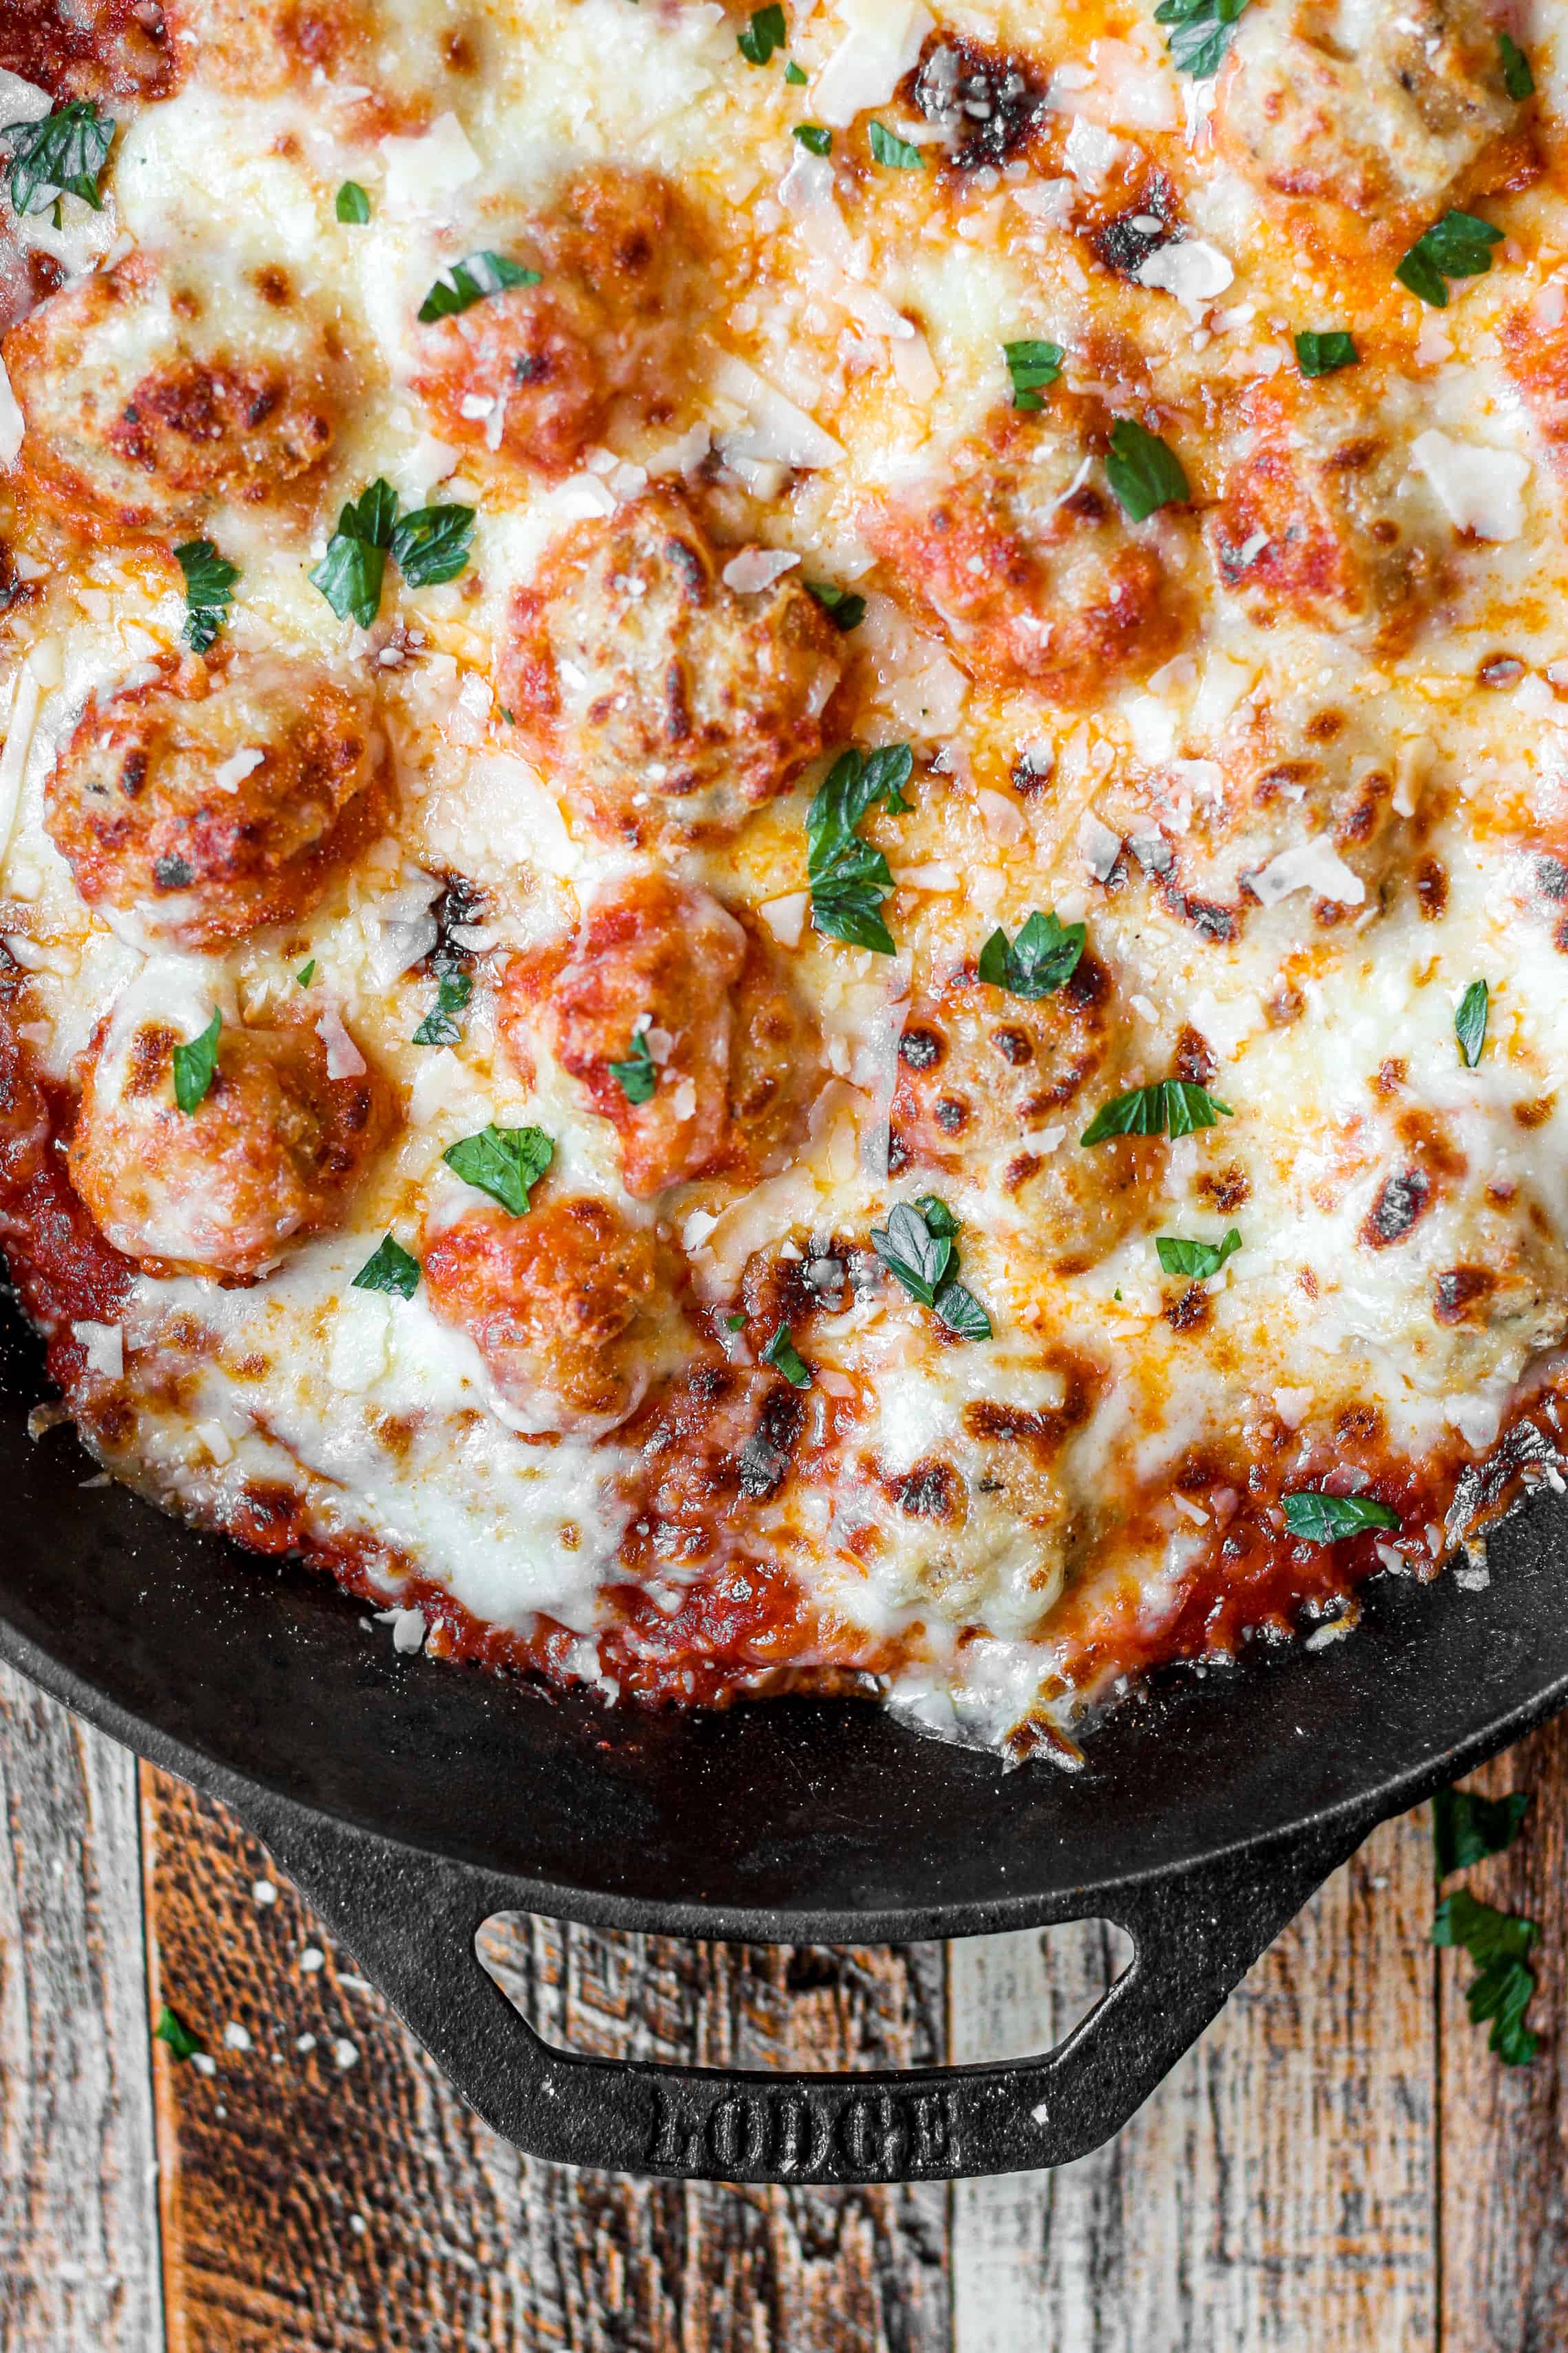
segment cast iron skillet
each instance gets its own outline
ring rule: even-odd
[[[104,1730],[232,1806],[262,1839],[476,2109],[526,2151],[577,2164],[692,2177],[837,2181],[961,2176],[1064,2163],[1116,2132],[1209,2021],[1258,1954],[1369,1830],[1568,1703],[1567,1503],[1542,1497],[1494,1537],[1487,1590],[1380,1578],[1353,1639],[1240,1672],[1180,1681],[1095,1734],[1079,1777],[1041,1764],[1004,1775],[993,1758],[914,1737],[869,1706],[782,1702],[707,1717],[637,1716],[392,1651],[387,1633],[320,1576],[271,1565],[164,1518],[118,1488],[82,1488],[91,1467],[68,1429],[29,1440],[26,1410],[43,1393],[37,1350],[11,1303],[0,1301],[0,1467],[14,1531],[0,1557],[0,1654]],[[475,1957],[478,1925],[504,1908],[635,1930],[791,1942],[899,1941],[1108,1915],[1133,1936],[1136,1959],[1066,2043],[1037,2060],[900,2073],[788,2076],[605,2062],[562,2052],[536,2039]]]

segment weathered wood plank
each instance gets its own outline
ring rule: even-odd
[[[6,1834],[0,1849],[0,2339],[8,2353],[156,2353],[162,2342],[134,1760],[5,1668],[0,1667],[0,1783]]]
[[[232,1820],[173,1780],[144,1771],[143,1797],[154,1994],[180,2010],[218,2063],[209,2078],[157,2052],[170,2353],[514,2352],[570,2346],[574,2353],[949,2353],[943,2190],[773,2191],[632,2181],[524,2161],[468,2113],[376,1996],[360,1987],[298,1899]],[[943,1990],[941,1950],[835,1955],[688,1947],[524,1922],[487,1927],[486,1957],[545,2031],[604,2052],[820,2065],[915,2063],[940,2053]],[[249,2049],[224,2047],[229,2023],[246,2030]],[[266,1876],[277,1900],[258,1905],[252,1884]],[[334,2063],[342,2039],[357,2053],[347,2069]],[[312,1945],[326,1955],[317,1970],[303,1966]]]

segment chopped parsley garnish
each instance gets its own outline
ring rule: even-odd
[[[94,101],[75,100],[53,110],[47,116],[9,125],[0,132],[0,144],[11,150],[7,194],[17,216],[54,209],[57,227],[59,224],[59,200],[65,194],[74,195],[94,210],[103,209],[100,185],[116,128],[115,120],[100,114]]]
[[[184,575],[187,614],[182,635],[196,653],[205,653],[215,642],[224,624],[235,585],[240,576],[239,568],[221,557],[212,541],[205,538],[177,545],[173,552]]]
[[[1479,1062],[1487,1033],[1489,1010],[1489,984],[1482,978],[1471,983],[1466,989],[1455,1014],[1455,1030],[1465,1065],[1472,1069]]]
[[[379,610],[387,557],[390,553],[409,586],[418,587],[452,580],[465,569],[470,553],[475,510],[459,504],[422,508],[396,521],[397,493],[379,477],[356,501],[344,503],[324,556],[308,575],[340,618],[351,617],[368,629]]]
[[[617,1082],[627,1103],[633,1105],[643,1105],[654,1096],[659,1073],[644,1031],[634,1033],[627,1059],[608,1062],[609,1072]]]
[[[811,1386],[811,1373],[796,1350],[788,1325],[780,1324],[763,1352],[763,1361],[777,1368],[791,1384],[799,1389]]]
[[[737,46],[742,55],[753,66],[766,66],[775,50],[784,48],[787,43],[787,28],[782,5],[769,5],[753,12],[747,27],[737,36]]]
[[[1218,1243],[1166,1236],[1156,1238],[1156,1250],[1161,1268],[1166,1273],[1201,1281],[1214,1277],[1243,1245],[1238,1229],[1230,1228]]]
[[[194,2057],[201,2049],[200,2042],[178,2014],[166,2002],[162,2007],[153,2031],[153,2038],[165,2043],[175,2060],[184,2062]]]
[[[786,83],[792,86],[804,86],[808,79],[805,73],[795,61],[791,60],[786,63],[784,78]]]
[[[1394,275],[1408,290],[1432,307],[1447,308],[1449,299],[1447,279],[1477,277],[1490,270],[1491,248],[1502,241],[1503,232],[1479,217],[1452,209],[1417,238],[1398,265]]]
[[[907,744],[864,753],[850,748],[837,757],[807,811],[808,876],[814,928],[820,934],[880,954],[894,955],[895,944],[878,911],[895,886],[883,852],[858,839],[854,828],[880,801],[891,815],[903,813],[911,807],[901,790],[912,769],[912,753]]]
[[[1139,523],[1167,504],[1186,502],[1190,496],[1190,485],[1181,463],[1166,443],[1131,418],[1121,418],[1113,423],[1106,462],[1108,482],[1129,521]]]
[[[405,582],[414,588],[436,585],[456,579],[467,567],[474,532],[475,510],[457,502],[419,509],[398,520],[392,533],[390,552]]]
[[[455,1143],[444,1151],[442,1158],[462,1180],[492,1197],[515,1219],[523,1216],[531,1206],[531,1189],[543,1176],[554,1155],[553,1139],[537,1126],[501,1130],[491,1124],[478,1133]]]
[[[827,614],[840,632],[848,633],[859,626],[865,617],[867,608],[865,597],[834,584],[807,582],[803,585]]]
[[[345,180],[337,192],[335,206],[336,217],[341,224],[363,225],[369,222],[371,216],[370,201],[366,191],[360,184]]]
[[[1531,1799],[1528,1792],[1514,1792],[1493,1801],[1478,1793],[1451,1787],[1437,1790],[1433,1799],[1433,1833],[1436,1875],[1439,1880],[1507,1850],[1518,1834]]]
[[[314,976],[317,967],[316,961],[314,957],[307,962],[295,976],[297,983],[301,988],[308,988]]]
[[[353,1280],[351,1287],[409,1299],[418,1287],[421,1271],[419,1263],[389,1232]]]
[[[873,120],[869,125],[868,134],[871,155],[876,162],[889,168],[919,170],[924,168],[924,159],[919,148],[887,130],[879,121]]]
[[[416,316],[422,324],[459,314],[487,297],[512,288],[535,285],[541,281],[541,272],[515,263],[489,249],[475,252],[454,265],[433,283]]]
[[[1528,57],[1506,31],[1500,31],[1498,37],[1505,87],[1510,99],[1521,103],[1533,95],[1536,88],[1533,74]]]
[[[828,128],[816,124],[806,123],[795,126],[792,134],[795,140],[814,155],[824,157],[830,153],[832,134]]]
[[[737,1311],[726,1314],[724,1320],[726,1328],[731,1333],[737,1334],[744,1330],[748,1318],[743,1312]]]
[[[1163,0],[1154,14],[1156,23],[1174,28],[1167,33],[1167,48],[1175,69],[1204,80],[1216,74],[1234,37],[1234,28],[1249,0]]]
[[[908,1294],[919,1303],[933,1310],[941,1320],[957,1337],[978,1340],[992,1337],[993,1327],[987,1313],[958,1280],[959,1263],[954,1240],[962,1229],[950,1208],[938,1197],[928,1196],[914,1203],[900,1202],[890,1210],[886,1228],[870,1229],[872,1248]]]
[[[1507,2065],[1529,2064],[1536,2057],[1540,2039],[1523,2021],[1537,1982],[1525,1959],[1541,1935],[1537,1923],[1506,1913],[1459,1888],[1437,1905],[1431,1941],[1437,1947],[1463,1947],[1480,1972],[1467,1989],[1467,2004],[1472,2023],[1492,2021],[1488,2047]]]
[[[1059,989],[1070,978],[1083,952],[1087,927],[1081,923],[1063,926],[1055,913],[1036,912],[1029,914],[1011,945],[1000,927],[992,934],[981,950],[977,966],[979,980],[1025,999],[1035,1000]]]
[[[1315,378],[1357,364],[1360,359],[1352,336],[1346,331],[1304,331],[1295,334],[1294,343],[1299,367],[1303,377]]]
[[[466,1008],[472,995],[472,976],[449,961],[441,969],[434,955],[431,962],[437,971],[437,1000],[413,1032],[411,1042],[444,1047],[459,1043],[464,1031],[455,1017]]]
[[[1231,1108],[1198,1083],[1182,1081],[1167,1081],[1131,1090],[1102,1106],[1079,1139],[1085,1146],[1124,1135],[1151,1135],[1166,1134],[1174,1138],[1215,1126],[1219,1115],[1233,1116]]]
[[[1064,347],[1047,339],[1025,339],[1003,343],[1002,349],[1013,387],[1013,407],[1019,410],[1038,411],[1042,406],[1041,393],[1058,380],[1066,356]]]
[[[1335,1495],[1315,1491],[1304,1491],[1284,1495],[1282,1502],[1287,1526],[1292,1535],[1322,1545],[1373,1528],[1397,1530],[1401,1525],[1399,1514],[1388,1505],[1370,1497]]]
[[[194,1114],[210,1090],[216,1069],[218,1042],[223,1026],[221,1013],[216,1009],[208,1025],[195,1039],[175,1046],[173,1056],[173,1079],[176,1103],[182,1113]]]

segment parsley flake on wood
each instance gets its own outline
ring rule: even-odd
[[[792,134],[795,140],[810,153],[819,157],[826,157],[831,151],[832,134],[828,128],[817,124],[807,123],[795,126]]]
[[[1317,378],[1359,363],[1359,355],[1352,336],[1346,331],[1304,331],[1295,334],[1294,344],[1299,368],[1303,377]]]
[[[416,315],[422,324],[462,313],[483,299],[511,288],[531,286],[541,282],[541,272],[513,262],[488,248],[471,254],[453,266],[434,282]]]
[[[322,560],[308,575],[339,618],[352,617],[363,628],[370,628],[379,609],[386,557],[392,540],[397,501],[390,485],[378,477],[356,501],[344,503]]]
[[[865,617],[867,607],[864,596],[833,584],[808,582],[803,583],[807,591],[824,609],[839,631],[846,634],[859,627]]]
[[[1490,270],[1491,248],[1502,241],[1504,233],[1479,217],[1452,209],[1423,234],[1404,256],[1394,273],[1399,281],[1430,306],[1443,308],[1449,303],[1447,279],[1477,277]]]
[[[737,46],[742,55],[753,66],[766,66],[775,51],[786,46],[789,36],[782,5],[769,5],[753,12],[747,27],[737,36]]]
[[[775,1367],[795,1388],[804,1389],[811,1385],[811,1372],[795,1349],[789,1327],[782,1323],[777,1328],[763,1352],[763,1361]]]
[[[1475,1791],[1450,1787],[1438,1790],[1433,1798],[1433,1835],[1436,1874],[1439,1881],[1507,1850],[1518,1834],[1531,1799],[1528,1792],[1514,1792],[1494,1801]]]
[[[1322,1545],[1373,1528],[1396,1530],[1402,1525],[1398,1513],[1376,1499],[1359,1496],[1340,1496],[1314,1491],[1302,1491],[1281,1497],[1287,1526],[1292,1535]]]
[[[351,1287],[411,1299],[419,1283],[421,1271],[419,1263],[389,1232],[353,1280]]]
[[[59,224],[58,202],[65,194],[74,195],[94,210],[102,210],[100,182],[117,125],[113,119],[100,114],[94,101],[76,100],[56,108],[44,117],[12,124],[0,132],[0,145],[11,150],[7,194],[18,216],[55,208],[57,227]]]
[[[1163,0],[1154,12],[1155,23],[1173,28],[1167,34],[1167,46],[1172,63],[1176,69],[1201,80],[1216,75],[1232,41],[1236,25],[1249,0]]]
[[[455,1143],[443,1152],[443,1160],[465,1182],[491,1196],[515,1219],[525,1215],[531,1205],[531,1191],[550,1167],[554,1153],[553,1140],[537,1125],[501,1130],[491,1124],[478,1133]]]
[[[370,201],[366,191],[362,185],[352,181],[345,181],[338,189],[335,201],[336,218],[341,223],[348,225],[365,225],[371,218]]]
[[[157,2021],[153,2031],[153,2038],[162,2042],[168,2047],[174,2060],[184,2062],[194,2057],[202,2048],[197,2039],[176,2012],[166,2003],[162,2006]]]
[[[1174,1138],[1215,1126],[1219,1116],[1234,1116],[1231,1108],[1194,1082],[1167,1081],[1131,1090],[1102,1106],[1079,1139],[1081,1145],[1093,1145],[1118,1136],[1167,1134]]]
[[[1064,347],[1047,339],[1026,339],[1003,343],[1002,350],[1013,387],[1013,408],[1036,412],[1042,407],[1041,393],[1058,381],[1066,355]]]
[[[1432,1942],[1437,1947],[1463,1947],[1480,1971],[1467,1990],[1467,2004],[1472,2023],[1491,2020],[1489,2048],[1508,2065],[1528,2064],[1537,2056],[1539,2037],[1524,2024],[1524,2015],[1537,1985],[1525,1958],[1541,1936],[1537,1923],[1505,1913],[1459,1888],[1438,1904],[1432,1931]]]
[[[889,132],[879,121],[873,120],[869,125],[868,135],[871,155],[877,163],[889,168],[921,170],[924,168],[924,158],[918,147]]]
[[[975,1340],[992,1337],[993,1327],[986,1311],[957,1279],[959,1265],[954,1239],[962,1229],[950,1208],[938,1197],[928,1196],[915,1203],[900,1202],[890,1210],[886,1228],[870,1229],[871,1247],[909,1295],[919,1303],[933,1310],[941,1321],[960,1338]]]
[[[216,1009],[208,1025],[195,1039],[175,1046],[173,1056],[173,1075],[175,1101],[180,1111],[188,1115],[195,1113],[210,1090],[216,1069],[218,1042],[223,1026],[221,1013]]]
[[[1230,1228],[1218,1243],[1166,1236],[1156,1237],[1156,1250],[1161,1268],[1166,1273],[1201,1281],[1214,1277],[1243,1245],[1238,1229]]]
[[[456,1017],[468,1004],[472,994],[472,976],[450,964],[439,972],[437,1001],[416,1028],[410,1042],[444,1047],[460,1042],[463,1031]]]
[[[1498,37],[1505,87],[1510,99],[1521,103],[1533,95],[1536,88],[1533,74],[1528,57],[1506,31],[1500,31]]]
[[[912,769],[912,752],[907,744],[865,753],[850,748],[838,756],[811,803],[806,816],[808,883],[811,894],[813,927],[820,934],[883,955],[896,954],[895,944],[878,910],[895,887],[883,852],[860,839],[854,829],[879,801],[890,814],[904,814],[912,805],[902,793]]]
[[[1179,460],[1165,442],[1131,418],[1121,418],[1113,423],[1105,466],[1109,484],[1130,522],[1140,523],[1165,505],[1188,501],[1191,485]]]
[[[1484,1047],[1489,1015],[1489,994],[1488,983],[1482,978],[1471,983],[1466,989],[1455,1014],[1455,1030],[1465,1065],[1472,1069],[1479,1063]]]
[[[399,520],[393,530],[389,551],[408,586],[418,587],[444,583],[458,577],[468,565],[477,511],[463,504],[450,503],[416,510]]]
[[[1082,922],[1063,927],[1055,913],[1036,912],[1028,916],[1011,945],[1000,927],[987,939],[981,951],[977,967],[980,981],[1027,1000],[1036,1000],[1060,988],[1069,979],[1083,952],[1087,927]]]
[[[240,576],[239,568],[221,557],[213,541],[205,538],[177,545],[173,552],[184,576],[187,615],[182,636],[196,653],[204,653],[212,648],[224,624],[235,585]]]
[[[634,1034],[627,1058],[622,1060],[611,1060],[607,1066],[611,1074],[617,1082],[627,1103],[635,1106],[646,1103],[653,1097],[658,1085],[658,1071],[644,1031],[639,1030]]]

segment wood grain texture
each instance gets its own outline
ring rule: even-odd
[[[10,2353],[157,2353],[162,2342],[153,2134],[133,1760],[8,1670],[0,1666],[0,1783],[6,1834],[0,1849],[0,2344]]]

